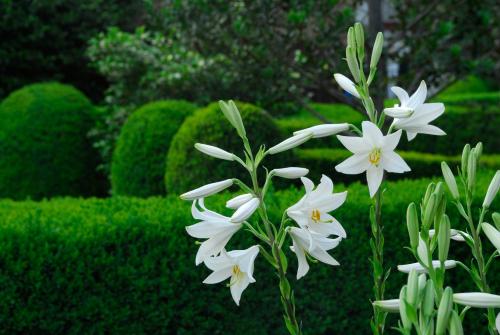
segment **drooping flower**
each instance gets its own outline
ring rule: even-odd
[[[216,284],[230,278],[230,291],[233,299],[238,306],[241,298],[242,292],[247,288],[250,283],[254,283],[256,281],[253,276],[254,266],[254,262],[259,252],[259,247],[256,245],[244,250],[235,250],[227,252],[224,249],[219,256],[214,257],[210,257],[205,260],[205,265],[213,272],[202,282],[206,284]]]
[[[236,157],[235,155],[220,148],[213,146],[205,144],[200,143],[196,143],[194,146],[196,149],[205,154],[212,157],[224,160],[233,161],[237,158]]]
[[[314,190],[314,183],[309,179],[304,177],[300,179],[304,185],[306,193],[299,202],[287,209],[287,215],[295,221],[301,228],[305,228],[311,231],[325,236],[332,235],[336,235],[342,238],[346,238],[346,232],[338,221],[329,213],[342,205],[346,201],[347,191],[339,193],[333,193],[334,186],[332,180],[323,174],[319,185]]]
[[[204,204],[204,200],[202,197],[201,199],[193,201],[192,210],[192,216],[196,219],[202,221],[193,225],[187,226],[186,230],[189,235],[196,238],[206,239],[200,246],[196,255],[195,264],[197,265],[201,264],[204,260],[211,256],[218,254],[222,251],[232,236],[241,228],[242,224],[240,223],[234,223],[230,221],[230,218],[207,209]],[[197,204],[199,205],[202,210],[198,209]]]
[[[203,198],[217,193],[233,185],[233,179],[227,179],[225,180],[208,184],[193,190],[185,193],[180,196],[182,200],[193,200]]]
[[[362,124],[363,137],[336,135],[339,140],[353,155],[335,167],[336,171],[346,174],[359,174],[366,171],[368,185],[370,196],[373,197],[381,184],[384,170],[395,173],[403,173],[411,170],[403,159],[394,151],[399,142],[401,135],[401,129],[394,133],[384,136],[378,127],[373,123],[365,120]]]
[[[335,80],[338,83],[341,88],[357,98],[360,98],[360,95],[356,89],[354,82],[352,81],[347,77],[341,74],[337,73],[333,75]]]
[[[396,129],[401,129],[406,131],[408,140],[411,141],[419,133],[433,135],[445,135],[446,133],[438,127],[428,124],[444,113],[445,108],[443,103],[425,103],[427,95],[427,86],[423,80],[414,94],[410,97],[406,91],[398,86],[390,88],[400,101],[400,104],[383,111],[388,115],[395,118],[393,124]]]
[[[320,138],[338,134],[345,131],[349,130],[349,124],[345,123],[339,124],[324,124],[311,127],[294,132],[293,134],[296,135],[303,133],[312,132],[314,138]]]
[[[297,279],[299,279],[306,275],[309,270],[309,266],[306,257],[306,253],[321,262],[334,266],[340,264],[331,256],[326,252],[336,247],[340,242],[342,238],[338,237],[334,239],[329,238],[304,228],[292,227],[288,229],[288,230],[293,242],[291,249],[297,256],[298,262]]]

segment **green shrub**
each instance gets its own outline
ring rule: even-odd
[[[73,87],[56,83],[44,83],[27,86],[14,92],[1,103],[0,108],[0,197],[19,199],[30,197],[34,199],[62,195],[84,196],[101,194],[104,188],[104,181],[96,174],[97,156],[87,138],[87,133],[93,124],[93,107],[87,98]]]
[[[197,246],[183,227],[194,222],[190,214],[190,204],[172,195],[166,198],[134,199],[118,197],[101,200],[58,199],[39,203],[0,201],[0,334],[247,334],[252,335],[285,334],[276,277],[260,254],[256,260],[255,282],[244,292],[240,307],[235,306],[226,285],[205,285],[201,282],[210,272],[203,266],[195,267],[194,260]],[[368,209],[370,202],[365,185],[352,184],[345,204],[334,213],[349,235],[332,253],[341,264],[340,268],[311,263],[310,273],[300,281],[295,280],[297,261],[293,254],[289,254],[289,278],[295,289],[299,315],[308,334],[369,334],[371,285]],[[406,208],[409,202],[419,200],[430,180],[414,180],[386,184],[383,217],[385,225],[386,264],[394,269],[388,281],[387,298],[396,297],[405,277],[395,270],[396,265],[413,261],[413,257],[402,247],[408,244],[405,221]],[[281,211],[302,197],[303,190],[291,189],[270,194],[270,217],[278,221]],[[462,291],[474,289],[465,271],[458,267],[447,272],[447,282]],[[240,231],[232,240],[229,249],[249,246],[256,243]],[[493,171],[479,179],[476,203],[481,203]],[[215,210],[222,210],[229,193],[208,199],[207,205]],[[452,242],[450,257],[464,261],[464,244]],[[474,334],[476,312],[469,311],[466,318],[466,334]],[[449,213],[454,229],[460,221],[451,204]],[[490,274],[500,273],[499,262],[493,262]],[[397,325],[393,316],[389,316],[387,328]],[[498,281],[491,281],[493,292],[500,290]],[[491,250],[491,245],[484,240],[484,249]],[[336,185],[338,191],[344,187]]]
[[[113,194],[145,197],[153,195],[164,195],[166,191],[164,182],[165,166],[165,158],[172,139],[186,117],[194,112],[196,106],[188,102],[172,100],[170,101],[161,101],[150,103],[140,108],[130,116],[121,131],[113,157],[111,178]]]
[[[487,82],[476,76],[471,75],[459,80],[458,80],[451,84],[439,93],[438,97],[443,97],[451,95],[467,94],[472,93],[478,93],[487,92],[491,90],[490,86]]]
[[[311,175],[317,178],[324,174],[333,175],[335,180],[346,182],[351,182],[361,180],[366,181],[365,174],[355,175],[347,175],[336,172],[333,167],[352,155],[348,150],[335,148],[336,149],[318,148],[316,149],[299,149],[295,150],[296,158],[296,165],[305,167],[309,169]],[[391,180],[395,179],[408,178],[414,179],[423,177],[436,176],[441,176],[441,162],[445,161],[452,164],[460,164],[461,156],[448,156],[437,154],[431,154],[408,151],[398,151],[397,151],[411,168],[411,172],[400,174],[394,173],[388,174]],[[500,155],[482,155],[480,163],[483,167],[491,169],[496,169],[500,168]]]
[[[243,156],[241,139],[237,136],[236,132],[225,118],[216,102],[204,108],[199,110],[193,115],[187,118],[173,139],[168,153],[165,180],[167,190],[175,192],[183,192],[206,183],[234,177],[246,179],[248,173],[243,167],[234,162],[229,162],[209,157],[199,152],[194,148],[194,144],[199,142],[216,146],[240,156]],[[262,144],[269,147],[280,142],[283,138],[278,128],[269,114],[253,105],[245,103],[237,103],[243,118],[249,139],[254,151]],[[268,159],[264,165],[269,168],[282,167],[286,164],[288,155],[284,153]]]

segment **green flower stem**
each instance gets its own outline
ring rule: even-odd
[[[374,221],[371,226],[373,236],[370,244],[372,248],[373,278],[374,284],[373,289],[375,300],[384,300],[385,282],[387,278],[387,274],[385,272],[383,262],[383,249],[384,245],[383,226],[381,218],[382,206],[382,192],[380,187],[375,196],[375,212]],[[372,330],[374,334],[380,335],[384,333],[385,320],[387,313],[374,306],[374,315],[372,319]]]
[[[282,231],[285,218],[283,217],[279,232],[269,219],[264,201],[264,197],[271,178],[268,174],[264,188],[260,189],[257,176],[257,171],[258,163],[256,163],[247,138],[243,138],[244,145],[247,153],[251,161],[251,167],[250,172],[254,194],[260,199],[260,205],[258,211],[260,217],[264,225],[268,243],[271,249],[272,259],[269,259],[269,252],[266,258],[276,269],[279,279],[279,284],[281,299],[284,311],[284,320],[288,330],[291,335],[302,335],[301,329],[297,320],[295,313],[295,307],[294,294],[286,277],[286,260],[284,254],[281,249],[280,242],[275,238],[281,236],[284,232]]]

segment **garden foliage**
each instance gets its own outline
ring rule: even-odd
[[[52,197],[64,195],[73,196],[84,196],[103,194],[103,179],[95,172],[99,157],[87,137],[87,133],[93,125],[93,114],[94,108],[90,102],[81,92],[70,86],[57,83],[41,83],[27,86],[14,92],[0,104],[0,196],[16,199]]]
[[[169,101],[160,101],[147,104],[132,113],[122,128],[113,157],[111,178],[112,182],[112,190],[114,195],[124,195],[144,197],[155,195],[164,195],[166,191],[164,181],[166,156],[172,139],[186,117],[194,112],[196,105],[185,101],[171,100]]]
[[[119,197],[102,200],[61,199],[39,202],[0,202],[0,334],[52,333],[79,334],[112,333],[145,334],[286,334],[282,326],[281,306],[274,290],[277,279],[265,264],[265,260],[258,256],[255,273],[256,280],[252,294],[246,291],[240,307],[228,307],[229,291],[200,283],[210,272],[194,266],[196,249],[183,227],[191,221],[190,205],[173,195],[166,198],[134,199]],[[364,185],[354,184],[349,187],[347,201],[335,214],[347,230],[347,238],[332,253],[342,267],[328,267],[311,264],[310,275],[294,283],[296,296],[301,302],[298,312],[306,329],[313,334],[364,334],[369,332],[370,303],[367,298],[371,294],[370,248],[367,242],[369,222],[364,209],[370,204]],[[402,247],[407,244],[405,214],[408,203],[419,199],[424,193],[429,179],[387,183],[384,214],[387,248],[386,263],[393,268],[412,259],[411,254]],[[303,190],[291,189],[271,194],[270,218],[276,220],[283,209],[301,197]],[[458,267],[449,271],[450,285],[464,291],[473,289],[467,273]],[[400,282],[405,280],[405,274],[394,272],[388,281],[388,296],[397,296]],[[476,201],[480,204],[493,172],[479,177]],[[469,254],[465,244],[452,242],[451,251],[453,259],[464,259]],[[224,204],[230,193],[212,198],[207,205],[224,214]],[[241,247],[249,244],[248,235],[237,233],[230,247]],[[464,325],[474,325],[475,311],[468,311]],[[459,221],[457,211],[449,211],[453,229]],[[288,272],[294,275],[297,265],[295,260],[290,262]],[[498,262],[494,262],[491,273],[499,273]],[[395,325],[396,318],[389,318],[388,327]],[[466,334],[476,334],[472,329],[466,329]],[[493,291],[500,289],[496,280]]]

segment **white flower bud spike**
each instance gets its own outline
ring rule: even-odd
[[[304,133],[310,132],[313,134],[313,138],[318,138],[325,137],[338,134],[345,131],[349,130],[349,124],[345,123],[339,124],[324,124],[311,127],[294,132],[293,135],[298,135]]]
[[[488,223],[484,222],[481,224],[485,234],[498,251],[500,252],[500,231]]]
[[[205,154],[212,157],[224,160],[233,161],[235,160],[235,155],[217,147],[205,144],[200,143],[196,143],[194,146],[196,149]]]
[[[500,296],[492,294],[479,292],[470,292],[468,293],[455,293],[453,296],[453,301],[458,304],[463,305],[479,308],[500,308]]]
[[[382,310],[386,312],[399,313],[400,309],[400,299],[390,299],[388,300],[381,300],[373,302],[373,306],[374,305],[378,307]]]
[[[410,263],[412,264],[398,265],[397,267],[399,272],[408,273],[413,269],[418,273],[427,273],[427,270],[419,263]],[[456,267],[457,263],[453,260],[446,260],[444,263],[445,269],[448,269]],[[441,263],[437,260],[433,260],[432,263],[433,268],[439,268]]]
[[[500,187],[500,170],[497,170],[495,174],[495,175],[491,181],[489,186],[483,203],[483,207],[488,208],[491,204],[496,195],[497,194]]]
[[[300,178],[306,176],[309,172],[309,170],[305,168],[297,167],[287,167],[289,168],[285,168],[275,169],[270,172],[270,174],[279,177],[289,179],[293,179]]]
[[[343,75],[338,73],[336,73],[335,75],[334,73],[334,78],[341,88],[352,95],[357,98],[361,98],[357,90],[356,89],[355,85],[350,79]]]
[[[300,145],[304,143],[313,137],[313,134],[310,132],[305,132],[300,134],[299,134],[289,138],[270,148],[268,151],[269,154],[275,154],[291,149]]]
[[[260,204],[260,200],[258,198],[254,198],[240,206],[236,211],[231,217],[230,221],[234,223],[240,223],[246,220],[256,211]]]
[[[208,184],[193,190],[185,193],[180,196],[182,200],[193,200],[206,197],[217,193],[233,185],[233,179],[227,179],[225,180]]]
[[[249,193],[245,194],[243,194],[235,197],[226,202],[226,207],[232,209],[236,209],[238,208],[249,201],[253,198],[253,195]]]

